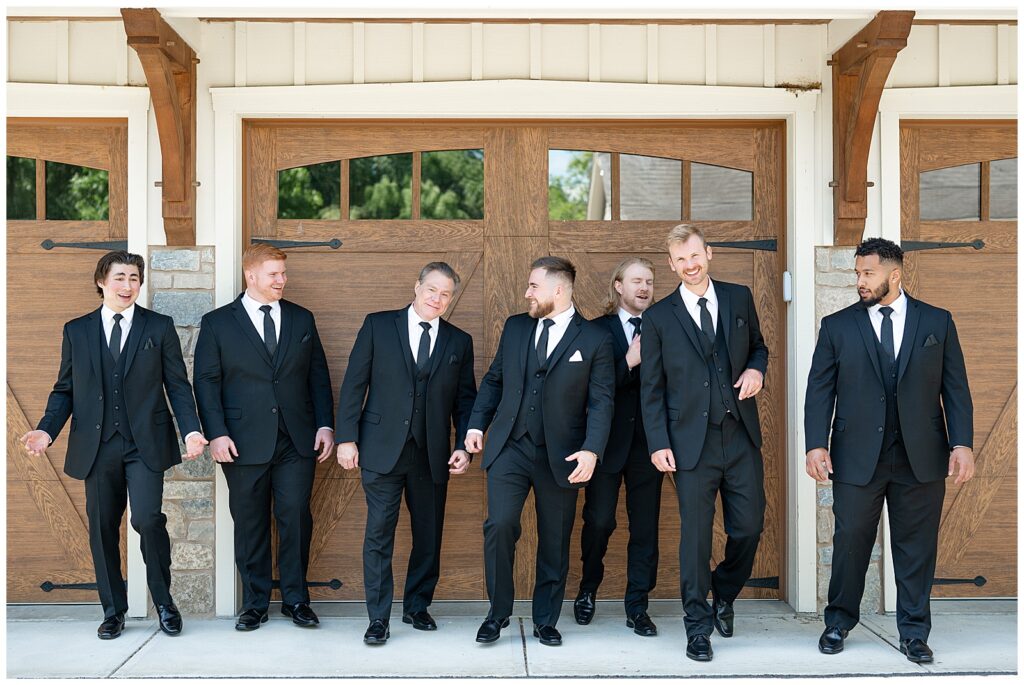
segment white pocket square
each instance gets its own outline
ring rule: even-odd
[[[577,349],[569,359],[569,362],[579,362],[583,361],[583,359],[580,351]]]

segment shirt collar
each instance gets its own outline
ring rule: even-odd
[[[543,317],[546,318],[550,318],[556,326],[563,327],[567,325],[572,319],[575,314],[575,308],[571,303],[569,308],[563,312],[553,316]]]
[[[902,288],[900,288],[900,293],[896,300],[887,306],[891,307],[893,311],[893,315],[901,316],[904,315],[908,305],[908,300]],[[879,303],[869,307],[869,312],[881,316],[880,310],[883,305]]]
[[[678,289],[687,308],[693,310],[697,310],[700,297],[688,289],[681,283]],[[717,306],[718,302],[713,280],[709,278],[708,288],[703,296],[708,300],[709,304],[713,304]]]
[[[259,312],[263,304],[259,302],[250,296],[246,290],[242,296],[241,301],[246,310],[252,312]],[[280,309],[280,301],[276,301],[268,303],[271,308],[272,313]]]
[[[410,324],[410,327],[419,327],[420,322],[426,322],[426,320],[419,316],[411,303],[407,310]],[[434,331],[438,330],[440,317],[438,317],[433,320],[428,322],[431,327]]]
[[[133,304],[120,313],[122,316],[123,325],[130,326],[134,316],[135,310],[135,304]],[[101,316],[104,322],[105,323],[112,322],[116,312],[115,312],[105,304],[101,308]]]
[[[620,306],[618,310],[618,316],[620,321],[623,325],[627,324],[634,315],[631,314],[622,307]],[[642,319],[643,313],[639,313],[641,314],[636,315],[637,317]]]

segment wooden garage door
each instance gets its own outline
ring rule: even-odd
[[[940,533],[934,597],[1016,597],[1017,576],[1017,227],[1016,122],[976,122],[908,121],[901,125],[902,240],[907,251],[907,290],[913,295],[952,312],[965,357],[974,406],[976,478],[961,487],[948,480]]]
[[[343,122],[245,121],[244,239],[281,241],[290,251],[288,297],[316,313],[335,387],[339,387],[356,333],[366,313],[408,305],[419,268],[429,260],[446,259],[463,279],[447,318],[474,336],[478,381],[492,360],[506,316],[523,311],[528,263],[542,254],[564,254],[578,262],[577,305],[586,316],[598,316],[613,265],[626,254],[647,254],[659,268],[659,296],[678,284],[667,268],[663,239],[669,227],[687,218],[702,224],[715,241],[759,241],[719,252],[713,273],[755,287],[773,358],[766,394],[759,400],[769,439],[765,451],[770,520],[755,571],[758,586],[743,596],[777,597],[783,557],[782,519],[783,347],[776,239],[781,238],[782,133],[776,124],[581,123]],[[358,476],[331,463],[319,465],[313,498],[314,536],[309,575],[316,599],[362,599],[361,550],[366,510]],[[486,513],[485,479],[478,467],[450,482],[438,599],[485,599],[482,526]],[[667,480],[663,507],[661,579],[655,597],[678,598],[678,515],[671,483]],[[528,598],[533,585],[535,530],[531,503],[527,503],[517,560],[516,595]],[[602,598],[621,596],[624,591],[626,533],[612,537]],[[653,209],[643,199],[645,164],[676,199],[675,210]],[[402,514],[394,560],[396,591],[401,592],[410,545],[407,515]],[[568,159],[576,180],[590,185],[582,198],[577,187],[567,198],[548,172]],[[743,191],[739,205],[716,210],[743,218],[714,220],[715,206],[708,189]],[[570,595],[579,578],[579,520],[573,541]],[[718,521],[715,554],[720,556],[724,538]],[[624,501],[619,510],[620,530],[626,531]],[[670,213],[650,220],[651,211]]]
[[[7,541],[7,598],[9,602],[97,602],[94,571],[89,549],[83,483],[63,474],[67,428],[41,458],[28,456],[16,439],[39,421],[59,366],[63,323],[99,306],[100,301],[92,282],[96,261],[104,250],[127,246],[127,122],[122,120],[54,120],[8,119],[7,126]]]

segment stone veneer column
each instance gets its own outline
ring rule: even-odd
[[[854,247],[817,247],[815,256],[816,320],[820,323],[822,318],[857,301],[856,278],[854,271]],[[832,567],[834,522],[832,488],[831,482],[817,487],[817,596],[819,613],[827,604],[827,595]],[[881,545],[879,536],[872,550],[871,559],[866,576],[865,589],[861,605],[861,614],[881,613],[884,609],[881,600]]]
[[[167,472],[165,477],[163,511],[167,518],[167,527],[171,542],[172,595],[181,612],[191,615],[212,615],[214,608],[214,464],[208,451],[194,461],[185,461]],[[148,279],[151,305],[155,311],[171,316],[175,322],[190,380],[193,375],[193,357],[201,316],[214,307],[214,248],[209,245],[185,248],[152,247],[150,251]]]

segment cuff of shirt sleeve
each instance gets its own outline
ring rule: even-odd
[[[202,434],[198,431],[193,431],[188,434],[185,437],[183,441],[187,443],[190,438],[194,435],[200,435]]]
[[[472,428],[467,430],[467,436],[470,434],[477,434],[482,436],[484,432],[478,429]]]

